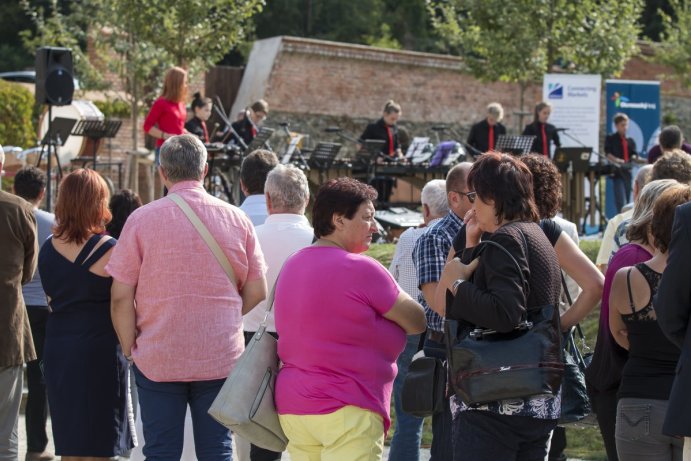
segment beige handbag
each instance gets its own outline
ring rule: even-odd
[[[275,290],[275,283],[267,304],[267,312],[262,322],[220,390],[208,412],[216,420],[256,446],[276,452],[285,451],[288,441],[281,427],[275,407],[274,398],[274,385],[279,366],[277,351],[277,340],[266,331],[266,322],[273,305]],[[167,197],[174,201],[187,216],[209,247],[227,274],[232,283],[237,286],[236,279],[231,265],[218,244],[195,213],[181,197],[170,193]]]

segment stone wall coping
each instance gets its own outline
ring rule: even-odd
[[[369,46],[287,36],[281,36],[281,49],[287,52],[310,54],[323,56],[392,63],[406,65],[459,70],[463,69],[463,60],[456,56],[411,51],[380,48]]]

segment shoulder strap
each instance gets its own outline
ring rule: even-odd
[[[232,267],[227,257],[209,231],[198,216],[181,196],[174,193],[167,195],[167,198],[174,202],[184,213],[207,245],[233,285],[237,288],[237,280]]]
[[[85,261],[94,248],[103,236],[96,234],[89,238],[79,253],[77,257],[74,262],[77,265],[83,265]]]
[[[630,307],[633,313],[637,312],[636,311],[635,306],[633,300],[630,277],[633,267],[630,267],[627,272],[627,287]]]
[[[109,238],[101,244],[82,264],[84,267],[89,268],[102,257],[108,251],[115,245],[116,241],[114,238]]]

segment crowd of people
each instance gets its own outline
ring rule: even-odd
[[[618,215],[610,221],[595,265],[579,248],[577,226],[557,216],[561,205],[561,174],[550,159],[551,145],[560,146],[556,129],[547,122],[551,107],[541,102],[524,133],[535,136],[534,153],[519,157],[494,151],[498,136],[504,133],[501,105],[489,104],[486,119],[474,125],[469,141],[485,154],[452,167],[444,179],[430,180],[421,191],[423,225],[403,232],[388,270],[366,253],[376,232],[377,189],[349,177],[326,181],[312,199],[305,172],[295,166],[280,164],[274,152],[258,149],[245,156],[239,171],[244,203],[235,208],[205,192],[202,182],[208,172],[206,142],[237,135],[248,144],[269,108],[263,100],[247,108],[229,133],[207,128],[212,102],[196,93],[192,106],[195,117],[185,124],[186,72],[175,67],[167,73],[163,91],[145,121],[146,131],[157,138],[158,173],[169,195],[146,205],[130,190],[111,195],[104,179],[93,170],[77,169],[61,180],[54,215],[39,209],[46,187],[46,175],[33,166],[20,170],[14,178],[14,194],[0,191],[0,275],[0,323],[10,334],[0,335],[0,460],[18,460],[17,426],[25,363],[29,393],[26,407],[27,461],[50,461],[46,425],[49,408],[55,453],[69,461],[127,456],[139,444],[146,459],[175,460],[182,456],[186,413],[191,415],[196,458],[203,460],[232,460],[232,433],[208,414],[209,408],[260,325],[277,339],[281,366],[275,385],[275,406],[293,460],[381,460],[386,434],[391,433],[390,461],[419,461],[423,418],[404,413],[402,389],[415,354],[447,360],[450,349],[476,331],[502,339],[507,346],[539,322],[550,350],[560,350],[565,336],[600,305],[600,323],[593,361],[585,372],[589,394],[609,460],[676,460],[691,453],[691,421],[685,412],[691,306],[691,286],[686,279],[691,212],[691,157],[681,149],[683,138],[677,127],[666,127],[660,137],[661,153],[653,164],[641,167],[633,183],[633,203],[628,206],[632,177],[615,171]],[[566,434],[560,423],[562,397],[559,379],[545,381],[541,392],[514,389],[510,384],[483,401],[473,401],[461,390],[468,376],[449,362],[448,385],[441,409],[432,415],[431,460],[565,460]],[[395,125],[402,112],[399,105],[389,100],[379,121],[366,128],[367,137],[386,136],[385,157],[401,156]],[[613,163],[631,163],[635,154],[626,134],[627,118],[618,114],[605,148]],[[283,455],[234,436],[237,455],[242,461],[279,461]],[[548,364],[561,371],[564,359],[558,352]],[[272,312],[265,299],[273,289],[276,294]],[[193,214],[206,228],[206,237],[194,224]],[[143,437],[136,437],[136,419],[142,421]],[[221,260],[207,239],[220,246]]]

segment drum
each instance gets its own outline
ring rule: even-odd
[[[65,166],[74,158],[82,156],[92,156],[95,148],[97,153],[100,147],[102,140],[95,141],[81,136],[70,135],[63,146],[58,146],[57,150],[61,165]],[[52,106],[52,120],[58,117],[63,118],[74,119],[78,122],[82,120],[104,120],[104,115],[91,101],[83,100],[73,100],[71,105],[63,106]],[[48,110],[46,109],[42,115],[39,122],[39,139],[43,139],[48,130]]]

